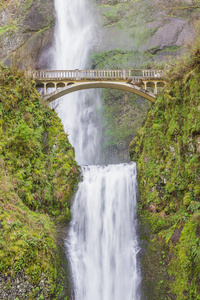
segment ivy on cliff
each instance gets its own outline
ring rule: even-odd
[[[79,170],[75,160],[74,150],[70,144],[64,131],[60,120],[54,111],[49,108],[41,99],[34,86],[33,82],[21,71],[0,66],[0,161],[1,165],[0,172],[0,182],[1,186],[0,199],[0,272],[5,281],[1,287],[2,293],[14,289],[9,282],[9,287],[5,283],[18,274],[23,274],[30,283],[32,288],[19,299],[55,299],[56,282],[58,274],[56,236],[56,224],[62,220],[70,221],[70,213],[71,197],[79,174]],[[40,282],[45,282],[43,287]]]
[[[157,101],[149,113],[144,126],[140,130],[137,137],[130,143],[130,152],[133,160],[137,161],[141,201],[139,207],[140,216],[143,223],[151,225],[149,232],[151,243],[148,250],[155,262],[150,267],[151,279],[144,275],[144,282],[148,285],[150,280],[154,281],[154,290],[152,294],[155,299],[174,299],[179,300],[200,299],[200,291],[199,287],[200,279],[199,261],[200,257],[200,236],[199,232],[200,224],[200,109],[200,53],[198,49],[192,57],[185,62],[177,63],[175,70],[169,72],[169,80],[163,95],[159,96]],[[148,260],[152,260],[147,256],[144,261],[148,268]],[[163,260],[161,254],[163,250],[164,256]],[[158,257],[154,254],[159,252]]]

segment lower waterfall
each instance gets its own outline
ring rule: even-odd
[[[68,250],[68,255],[71,263],[75,297],[76,300],[139,300],[138,290],[139,280],[140,279],[136,256],[138,252],[138,245],[136,233],[136,163],[124,164],[102,166],[82,166],[83,181],[80,183],[79,188],[74,200],[73,209],[73,216],[66,245]]]

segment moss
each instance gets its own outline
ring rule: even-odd
[[[200,241],[197,233],[200,223],[200,204],[199,189],[200,167],[199,168],[200,154],[199,142],[200,134],[200,91],[199,87],[200,77],[200,51],[196,50],[194,54],[186,60],[177,63],[175,70],[167,72],[170,79],[166,86],[165,93],[159,96],[157,101],[148,114],[145,124],[140,130],[137,137],[130,143],[130,151],[132,158],[137,161],[141,202],[139,208],[139,212],[142,222],[150,224],[150,241],[154,241],[157,250],[163,251],[159,243],[164,244],[168,247],[166,254],[168,260],[165,266],[167,274],[157,277],[156,289],[158,294],[154,299],[175,299],[179,300],[186,299],[200,299],[199,282],[199,247]],[[158,279],[166,283],[167,293],[163,291],[159,292]],[[145,262],[147,268],[152,259],[147,255]],[[155,266],[151,272],[156,275],[157,271]],[[145,278],[144,285],[148,284],[149,278]]]
[[[131,94],[119,91],[107,89],[102,91],[103,101],[103,105],[104,117],[103,123],[104,135],[106,140],[104,146],[118,146],[120,142],[121,142],[127,145],[129,144],[133,136],[135,136],[144,119],[147,112],[148,107],[150,107],[150,103],[143,99]]]
[[[104,142],[103,147],[106,154],[114,153],[124,151],[123,156],[127,156],[128,149],[127,148],[131,140],[136,134],[145,118],[147,112],[150,106],[149,102],[135,95],[128,93],[111,89],[106,89],[102,91],[103,105],[102,112],[103,110],[103,120]],[[126,51],[119,49],[114,49],[116,50],[107,51],[95,54],[90,57],[93,67],[97,69],[104,69],[137,68],[137,66],[133,66],[132,62],[136,60],[139,65],[138,52],[136,51]],[[121,157],[122,161],[123,157]]]
[[[0,271],[4,276],[11,277],[23,272],[28,277],[33,287],[29,294],[30,299],[36,299],[36,295],[44,296],[44,299],[55,299],[58,276],[58,260],[59,252],[57,248],[57,225],[70,220],[70,214],[71,198],[76,185],[79,174],[79,169],[75,161],[74,151],[67,138],[58,115],[47,106],[40,98],[34,86],[34,82],[27,78],[23,72],[0,66],[0,84],[1,88],[0,95],[0,161],[1,165],[0,172],[1,191],[0,196],[1,207],[0,212]],[[45,288],[41,291],[40,284],[41,280],[45,280]]]
[[[16,31],[17,30],[16,23],[14,22],[9,23],[11,24],[1,27],[0,28],[0,35],[4,35],[4,34],[9,32],[10,34]]]

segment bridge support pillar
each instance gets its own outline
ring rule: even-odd
[[[147,90],[147,82],[143,81],[144,85],[144,89]]]
[[[155,86],[154,90],[154,94],[157,94],[157,82],[154,82]]]
[[[48,94],[47,93],[47,83],[43,83],[44,85],[44,95]]]

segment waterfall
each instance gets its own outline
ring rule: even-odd
[[[132,164],[125,164],[102,166],[90,166],[82,167],[83,177],[83,182],[79,185],[79,189],[75,197],[73,208],[73,217],[69,234],[68,245],[68,249],[73,267],[72,271],[75,287],[75,299],[80,300],[139,300],[138,289],[138,284],[139,280],[136,257],[138,251],[138,247],[136,235],[136,166],[133,162]]]
[[[97,42],[96,38],[97,34],[94,18],[90,9],[91,5],[90,1],[86,0],[55,0],[56,23],[55,36],[55,43],[54,60],[52,68],[59,70],[85,69],[88,63],[88,57]],[[64,125],[65,130],[69,135],[69,139],[76,150],[76,159],[80,165],[98,163],[100,162],[100,150],[101,132],[99,124],[99,116],[97,112],[101,109],[101,104],[99,94],[96,90],[92,91],[82,91],[73,93],[62,98],[58,107],[58,113]]]
[[[100,95],[95,91],[82,91],[63,97],[57,111],[69,136],[70,141],[75,148],[76,158],[82,169],[83,180],[80,184],[73,203],[72,218],[66,242],[66,251],[71,265],[75,300],[139,300],[138,288],[140,278],[137,266],[137,259],[138,245],[136,231],[136,163],[103,166],[97,165],[103,163],[101,153],[101,132],[98,111],[101,107]],[[85,69],[88,65],[88,57],[97,42],[96,38],[97,34],[95,21],[91,10],[92,2],[88,0],[55,0],[56,20],[54,62],[52,68],[61,69]]]

